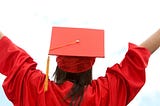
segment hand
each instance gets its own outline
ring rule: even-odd
[[[0,32],[0,39],[4,36],[2,32]]]

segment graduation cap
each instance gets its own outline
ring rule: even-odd
[[[80,28],[62,27],[52,27],[52,32],[50,44],[50,47],[48,55],[52,55],[61,56],[68,56],[85,57],[98,57],[103,58],[104,56],[104,30],[98,29]],[[46,81],[49,81],[48,80],[49,60],[49,56],[48,57],[47,63],[46,76]],[[48,82],[47,82],[45,83],[45,91],[46,91],[48,86]],[[91,63],[93,63],[92,61]],[[47,83],[47,86],[46,84]]]

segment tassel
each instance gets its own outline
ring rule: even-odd
[[[48,89],[48,83],[49,73],[49,69],[50,57],[48,56],[47,60],[46,71],[46,75],[44,85],[44,91],[45,93]]]

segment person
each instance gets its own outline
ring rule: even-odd
[[[129,43],[128,51],[126,53],[123,60],[119,64],[117,63],[111,67],[107,67],[106,74],[104,77],[100,77],[92,81],[92,67],[96,59],[92,57],[68,56],[63,56],[59,55],[56,59],[57,63],[57,67],[54,74],[55,78],[55,81],[48,81],[48,89],[45,93],[43,84],[44,86],[45,75],[39,70],[35,68],[37,64],[23,49],[19,47],[15,44],[6,36],[1,32],[0,35],[0,73],[6,76],[6,78],[3,83],[3,87],[6,95],[11,102],[16,106],[88,106],[126,106],[133,99],[143,86],[145,82],[145,69],[148,63],[150,55],[154,53],[158,49],[160,45],[160,29],[139,45]]]

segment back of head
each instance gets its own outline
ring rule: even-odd
[[[93,57],[82,57],[64,56],[58,56],[56,60],[57,62],[57,66],[56,70],[54,74],[55,78],[55,82],[58,84],[63,84],[63,82],[68,81],[69,81],[73,82],[73,86],[72,88],[64,98],[65,100],[69,98],[71,98],[71,105],[80,105],[81,101],[83,97],[84,92],[84,88],[89,84],[91,83],[92,79],[92,67],[95,61],[95,58]]]
[[[57,66],[56,70],[54,74],[54,78],[56,83],[58,84],[62,84],[66,81],[68,81],[72,82],[76,84],[83,85],[87,85],[91,83],[92,79],[92,68],[84,72],[78,73],[76,73],[66,72],[61,69]]]

